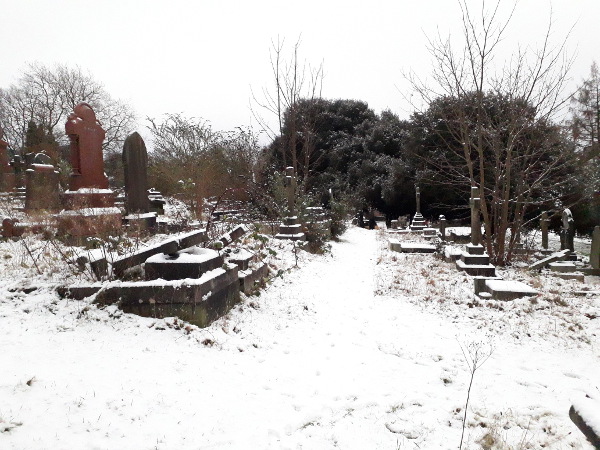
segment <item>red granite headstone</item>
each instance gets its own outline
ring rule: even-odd
[[[105,136],[105,132],[98,121],[92,108],[86,103],[80,103],[74,108],[74,112],[69,115],[65,126],[65,130],[70,139],[71,159],[72,170],[69,187],[72,192],[84,188],[108,189],[108,179],[104,172],[102,146]]]

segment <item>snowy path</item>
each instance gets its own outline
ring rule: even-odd
[[[397,295],[374,295],[382,281],[379,263],[386,256],[376,232],[351,228],[340,243],[334,243],[331,254],[309,260],[274,282],[260,297],[251,299],[211,327],[188,334],[149,319],[120,314],[114,309],[81,311],[82,304],[51,301],[49,293],[15,296],[0,303],[0,347],[3,351],[0,368],[0,423],[13,423],[13,430],[0,434],[0,448],[27,449],[183,449],[398,449],[458,448],[463,407],[469,378],[457,338],[465,344],[486,333],[465,317],[447,317],[429,312]],[[596,381],[600,359],[597,343],[567,349],[541,341],[522,342],[498,341],[491,359],[480,369],[473,388],[467,436],[471,448],[482,448],[476,443],[483,435],[499,432],[498,441],[545,443],[546,448],[589,448],[568,419],[569,396]],[[201,344],[207,337],[215,343],[211,346]]]

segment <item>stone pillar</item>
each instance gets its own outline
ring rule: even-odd
[[[416,190],[416,214],[421,214],[420,203],[420,189],[417,185]]]
[[[481,234],[480,211],[481,200],[480,195],[480,191],[478,187],[472,186],[471,189],[471,197],[470,201],[471,213],[471,245],[481,245]]]
[[[548,213],[544,211],[545,212],[542,212],[540,223],[542,236],[542,247],[544,250],[548,250],[548,226],[550,221],[548,218]]]
[[[440,230],[441,238],[444,242],[446,239],[446,231],[447,221],[444,215],[440,215],[439,217],[440,225]]]
[[[296,179],[293,167],[286,167],[286,175],[285,179],[286,193],[288,205],[289,216],[295,216],[295,203],[296,183]]]
[[[125,199],[126,210],[128,214],[142,213],[149,213],[149,207],[147,173],[147,162],[148,160],[146,146],[141,136],[135,132],[126,138],[124,143],[122,156],[124,169]]]
[[[592,236],[592,241],[590,255],[590,264],[593,269],[600,269],[600,226],[595,226]]]
[[[21,156],[17,154],[12,159],[10,163],[14,171],[15,177],[15,188],[24,188],[24,179],[23,175],[24,171],[26,165]]]

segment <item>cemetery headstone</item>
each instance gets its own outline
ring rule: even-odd
[[[102,145],[105,138],[105,132],[96,118],[95,111],[86,103],[79,103],[68,117],[64,128],[70,140],[71,160],[72,170],[69,187],[72,192],[82,188],[108,189],[108,179],[104,172]]]
[[[145,213],[149,212],[149,205],[147,175],[147,164],[148,160],[146,146],[141,136],[136,131],[124,141],[122,159],[123,157],[125,193],[125,203],[127,214],[138,213]]]
[[[575,231],[574,220],[571,212],[569,208],[564,208],[562,215],[561,244],[561,250],[566,249],[574,253],[574,237]]]
[[[30,161],[25,172],[26,182],[25,210],[56,210],[60,209],[59,178],[59,174],[55,167],[51,158],[44,153],[26,155],[26,161]]]

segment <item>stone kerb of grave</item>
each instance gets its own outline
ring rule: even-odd
[[[171,280],[156,280],[137,282],[126,282],[120,281],[84,286],[63,287],[56,290],[62,298],[73,298],[79,300],[95,295],[94,303],[102,306],[117,303],[124,312],[136,314],[145,317],[163,318],[168,317],[176,317],[201,327],[205,327],[228,312],[240,300],[239,291],[238,271],[236,266],[224,264],[224,266],[205,273],[197,279]]]
[[[589,395],[584,396],[586,397],[576,399],[573,403],[569,410],[569,416],[572,421],[579,429],[583,433],[586,438],[596,449],[600,449],[600,400]]]

